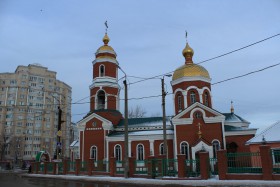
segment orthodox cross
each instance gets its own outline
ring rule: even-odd
[[[187,31],[185,31],[185,36],[187,42]]]
[[[105,27],[106,34],[107,32],[108,26],[107,21],[106,19],[105,24],[106,29]]]
[[[198,135],[200,139],[202,136],[201,128],[201,124],[199,122],[198,125],[197,125],[199,129],[198,131]]]

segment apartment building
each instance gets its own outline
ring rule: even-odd
[[[61,146],[59,152],[60,158],[69,157],[70,134],[71,120],[71,87],[65,83],[56,79],[56,72],[49,70],[45,67],[39,64],[31,64],[27,66],[18,66],[14,73],[0,73],[0,146],[1,160],[13,160],[16,162],[34,160],[37,153],[43,150],[48,152],[53,159],[58,153],[57,145]],[[62,110],[61,117],[61,132],[58,133],[59,112],[58,107]]]

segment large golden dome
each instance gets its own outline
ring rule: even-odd
[[[172,80],[176,80],[181,78],[184,77],[203,77],[209,79],[210,79],[210,77],[208,71],[203,67],[199,65],[193,63],[192,59],[194,52],[192,48],[190,47],[188,43],[186,43],[186,45],[182,52],[182,53],[185,58],[185,64],[182,66],[176,69],[173,75]]]
[[[199,65],[191,63],[188,63],[176,69],[173,75],[172,80],[176,80],[183,77],[204,77],[210,79],[210,77],[208,71],[203,67]]]

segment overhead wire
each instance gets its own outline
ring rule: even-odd
[[[239,51],[255,45],[263,42],[276,37],[280,36],[280,33],[276,34],[271,36],[258,41],[247,45],[239,48],[222,54],[208,59],[202,61],[195,64],[201,64],[206,62],[211,61],[215,59],[220,58],[225,56]],[[176,70],[172,71],[162,74],[150,77],[143,78],[143,77],[132,76],[130,77],[139,78],[143,80],[140,80],[130,83],[131,85],[135,84],[152,79],[158,78],[167,74],[172,74],[170,73],[176,72],[174,71]],[[184,67],[182,69],[186,68],[188,67]]]

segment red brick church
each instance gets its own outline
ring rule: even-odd
[[[230,113],[222,113],[212,108],[211,78],[207,70],[203,67],[194,63],[192,59],[194,52],[187,42],[186,46],[183,50],[183,56],[185,60],[180,67],[175,70],[171,83],[173,91],[173,95],[175,116],[166,120],[167,154],[167,158],[177,158],[177,154],[185,154],[187,159],[194,159],[199,151],[204,150],[209,152],[210,158],[215,158],[218,149],[225,149],[229,152],[249,152],[249,148],[244,144],[253,137],[254,137],[257,129],[248,128],[250,123],[234,113],[232,106]],[[124,118],[119,109],[119,101],[120,87],[118,84],[118,69],[119,63],[116,59],[117,55],[114,49],[108,45],[109,41],[109,37],[106,33],[103,39],[104,44],[95,52],[95,60],[92,62],[93,68],[92,84],[90,86],[90,112],[81,120],[77,124],[79,131],[79,156],[82,161],[90,159],[108,161],[110,157],[114,157],[118,160],[124,160]],[[129,140],[128,144],[129,148],[129,157],[133,156],[138,160],[144,160],[151,156],[159,157],[164,153],[163,138],[163,122],[162,117],[149,117],[145,118],[134,118],[128,119]]]

